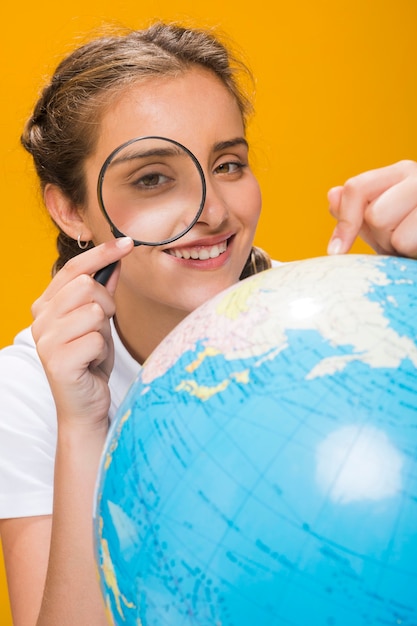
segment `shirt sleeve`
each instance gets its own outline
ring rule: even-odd
[[[52,510],[54,466],[56,443],[56,410],[47,379],[37,354],[30,329],[27,329],[18,335],[13,345],[0,350],[0,519],[50,514]]]

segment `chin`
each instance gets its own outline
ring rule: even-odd
[[[207,285],[203,288],[201,287],[193,291],[190,295],[189,299],[187,299],[187,313],[191,313],[191,312],[211,299],[226,289],[230,287],[237,282],[235,279],[234,281],[222,282],[221,284],[213,285]]]

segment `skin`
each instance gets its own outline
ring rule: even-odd
[[[113,347],[110,332],[109,318],[114,315],[122,339],[133,356],[141,363],[167,333],[192,310],[213,295],[237,281],[250,251],[261,207],[261,199],[258,184],[248,165],[248,154],[241,115],[236,103],[219,80],[205,70],[194,69],[179,77],[149,80],[126,91],[103,117],[96,149],[85,165],[88,194],[87,207],[74,207],[56,186],[48,186],[45,191],[45,202],[54,220],[73,238],[92,239],[97,247],[71,260],[52,281],[42,296],[34,303],[32,332],[56,403],[58,423],[54,508],[53,517],[3,521],[6,562],[15,626],[60,624],[95,625],[105,624],[101,597],[98,589],[91,537],[91,512],[97,467],[108,428],[109,391],[108,380],[113,364]],[[204,210],[197,224],[182,240],[166,248],[134,247],[129,239],[114,240],[97,203],[95,192],[97,176],[102,163],[113,149],[128,139],[146,134],[164,135],[179,141],[191,149],[200,161],[207,179],[207,197]],[[214,258],[203,260],[178,258],[172,254],[174,249],[210,249],[222,242],[227,242],[226,252]],[[91,277],[98,269],[123,257],[123,262],[104,288]],[[30,607],[21,596],[22,581],[32,581],[34,568],[36,574]],[[30,538],[25,544],[19,538],[19,525]],[[49,564],[46,558],[50,547]]]
[[[194,69],[174,78],[149,79],[123,93],[102,118],[97,146],[85,164],[88,192],[86,207],[73,206],[57,187],[49,185],[45,191],[45,203],[53,219],[73,238],[92,239],[97,247],[73,259],[60,271],[33,306],[33,335],[56,403],[58,431],[53,515],[1,521],[0,525],[15,626],[92,626],[104,626],[106,622],[94,564],[91,525],[92,500],[98,463],[107,432],[109,400],[108,380],[114,361],[109,319],[113,314],[123,343],[140,364],[177,323],[204,301],[237,281],[251,246],[261,206],[258,185],[248,166],[242,118],[235,102],[218,79],[203,69]],[[208,190],[205,208],[199,222],[181,241],[169,246],[170,251],[207,248],[227,240],[227,251],[208,261],[177,258],[162,248],[133,247],[131,239],[114,240],[96,201],[95,188],[100,165],[113,149],[131,137],[153,134],[169,136],[189,147],[200,160],[207,178]],[[359,232],[380,252],[414,255],[417,250],[416,232],[417,166],[407,161],[357,176],[329,192],[330,211],[338,221],[329,245],[329,253],[346,253]],[[123,258],[105,288],[91,277],[99,269]]]
[[[328,254],[339,254],[348,252],[359,234],[377,253],[403,256],[417,258],[417,163],[409,160],[404,160],[392,165],[368,171],[350,179],[343,185],[332,188],[328,193],[329,210],[338,222],[329,242]]]
[[[258,184],[248,165],[248,155],[241,115],[236,103],[220,82],[205,70],[193,70],[182,77],[149,82],[146,87],[139,87],[126,95],[103,121],[96,153],[87,163],[89,188],[94,190],[99,168],[106,155],[116,146],[132,137],[156,133],[179,141],[196,155],[202,165],[207,183],[207,196],[202,216],[194,228],[181,239],[168,247],[172,253],[174,249],[210,247],[223,241],[228,241],[227,251],[219,257],[205,261],[179,259],[166,253],[166,248],[139,247],[124,261],[116,295],[117,319],[118,328],[126,344],[134,356],[141,362],[172,328],[187,314],[216,293],[237,281],[250,250],[261,208],[261,199]],[[94,197],[89,201],[88,226],[99,242],[108,238],[107,224],[104,225]],[[172,112],[173,101],[182,115],[174,117]],[[221,147],[225,141],[236,144],[227,148]],[[146,333],[137,333],[138,328],[146,329]],[[144,335],[149,339],[144,346]]]

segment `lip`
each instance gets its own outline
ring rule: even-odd
[[[163,250],[173,261],[181,264],[181,265],[202,270],[203,269],[216,269],[224,265],[230,257],[235,234],[233,233],[230,233],[221,235],[208,237],[185,242],[178,245],[181,240],[179,240],[177,245]],[[203,260],[190,258],[188,259],[176,257],[173,253],[174,250],[188,249],[188,250],[215,246],[226,241],[226,250],[218,256],[214,258],[210,258]]]
[[[210,247],[216,245],[225,241],[229,242],[234,235],[234,233],[229,233],[223,234],[216,236],[212,236],[198,239],[190,241],[185,240],[182,238],[176,241],[172,247],[166,248],[165,247],[164,251],[171,251],[177,249],[187,249],[202,247]]]

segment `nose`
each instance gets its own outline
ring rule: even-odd
[[[217,229],[224,225],[229,216],[229,210],[227,200],[224,193],[210,176],[210,175],[205,174],[206,184],[206,194],[203,209],[199,218],[198,223],[203,224],[207,224],[212,229]]]

